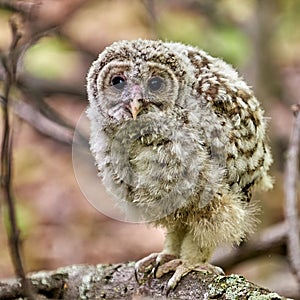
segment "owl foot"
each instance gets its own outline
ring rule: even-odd
[[[165,274],[172,271],[176,271],[175,272],[169,280],[166,288],[166,292],[167,294],[172,290],[174,290],[182,278],[192,271],[196,271],[204,273],[212,273],[218,275],[224,275],[224,272],[220,267],[212,265],[208,263],[191,264],[188,260],[176,259],[165,263],[165,264],[159,267],[156,273],[156,277],[159,278],[163,276]]]
[[[138,261],[135,265],[135,277],[138,283],[141,283],[138,274],[141,273],[145,275],[151,275],[155,278],[160,278],[164,275],[170,272],[174,272],[174,273],[167,283],[166,294],[168,294],[172,290],[174,290],[182,278],[192,271],[196,271],[204,273],[212,273],[218,275],[224,275],[224,271],[220,267],[212,265],[208,263],[204,263],[192,264],[187,260],[179,259],[173,255],[162,253],[153,253],[148,256]]]
[[[176,256],[170,254],[160,253],[153,253],[138,261],[135,265],[135,277],[137,282],[140,283],[138,274],[140,273],[145,274],[151,274],[155,277],[157,277],[156,273],[159,267],[170,261],[176,260]]]

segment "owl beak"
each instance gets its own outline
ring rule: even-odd
[[[129,109],[131,113],[134,120],[136,120],[137,116],[142,109],[142,104],[140,100],[136,98],[132,100],[129,105]]]
[[[128,109],[129,109],[131,113],[134,120],[136,120],[138,114],[139,114],[143,107],[143,93],[141,87],[138,85],[136,85],[132,87],[132,92],[130,101]]]

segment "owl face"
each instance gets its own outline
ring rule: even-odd
[[[124,42],[124,48],[120,47],[119,42],[116,50],[113,45],[108,48],[101,54],[90,72],[90,76],[94,76],[93,81],[97,83],[94,86],[94,100],[96,97],[99,110],[105,113],[105,117],[109,117],[112,122],[118,122],[131,119],[134,120],[150,112],[157,112],[171,109],[176,105],[181,105],[178,101],[180,95],[187,86],[187,77],[188,72],[184,69],[185,63],[180,63],[180,58],[164,45],[158,46],[159,55],[153,56],[151,50],[139,43],[136,44]]]
[[[131,62],[123,63],[117,60],[109,63],[100,75],[99,80],[99,84],[102,90],[101,101],[109,116],[117,120],[126,119],[130,118],[135,119],[140,115],[145,114],[150,111],[164,110],[173,106],[178,95],[178,82],[170,70],[158,66],[154,63],[149,62],[145,62],[138,66],[134,66]],[[118,66],[122,63],[122,67]]]

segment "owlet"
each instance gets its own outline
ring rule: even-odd
[[[104,184],[128,213],[138,215],[139,219],[167,228],[163,252],[152,254],[136,263],[136,274],[143,272],[150,267],[154,268],[156,276],[163,273],[159,270],[165,266],[166,270],[176,270],[168,284],[169,289],[174,288],[181,277],[193,269],[212,271],[218,273],[221,269],[208,263],[211,254],[218,245],[225,243],[240,243],[254,226],[255,220],[255,209],[250,200],[253,188],[266,189],[272,188],[272,181],[268,173],[272,159],[265,135],[266,123],[263,110],[251,89],[232,67],[220,59],[216,58],[197,48],[177,43],[138,39],[140,40],[117,42],[106,48],[92,65],[87,75],[87,88],[89,103],[87,113],[91,123],[90,146]]]

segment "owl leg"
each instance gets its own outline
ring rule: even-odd
[[[168,282],[167,287],[167,293],[171,290],[175,288],[182,278],[190,272],[193,271],[206,272],[217,274],[224,274],[223,270],[219,267],[209,264],[208,261],[214,249],[210,248],[201,248],[195,241],[194,237],[192,233],[188,233],[185,237],[182,242],[181,250],[180,254],[180,258],[170,261],[159,267],[156,273],[156,277],[160,277],[169,272],[174,271],[176,272],[172,276]]]
[[[138,261],[135,265],[135,278],[139,283],[138,274],[141,273],[145,274],[148,273],[152,273],[156,278],[156,272],[159,267],[170,261],[172,261],[179,257],[181,248],[181,244],[185,233],[183,230],[173,230],[175,231],[170,231],[166,234],[166,238],[164,244],[164,250],[160,253],[153,253]]]

